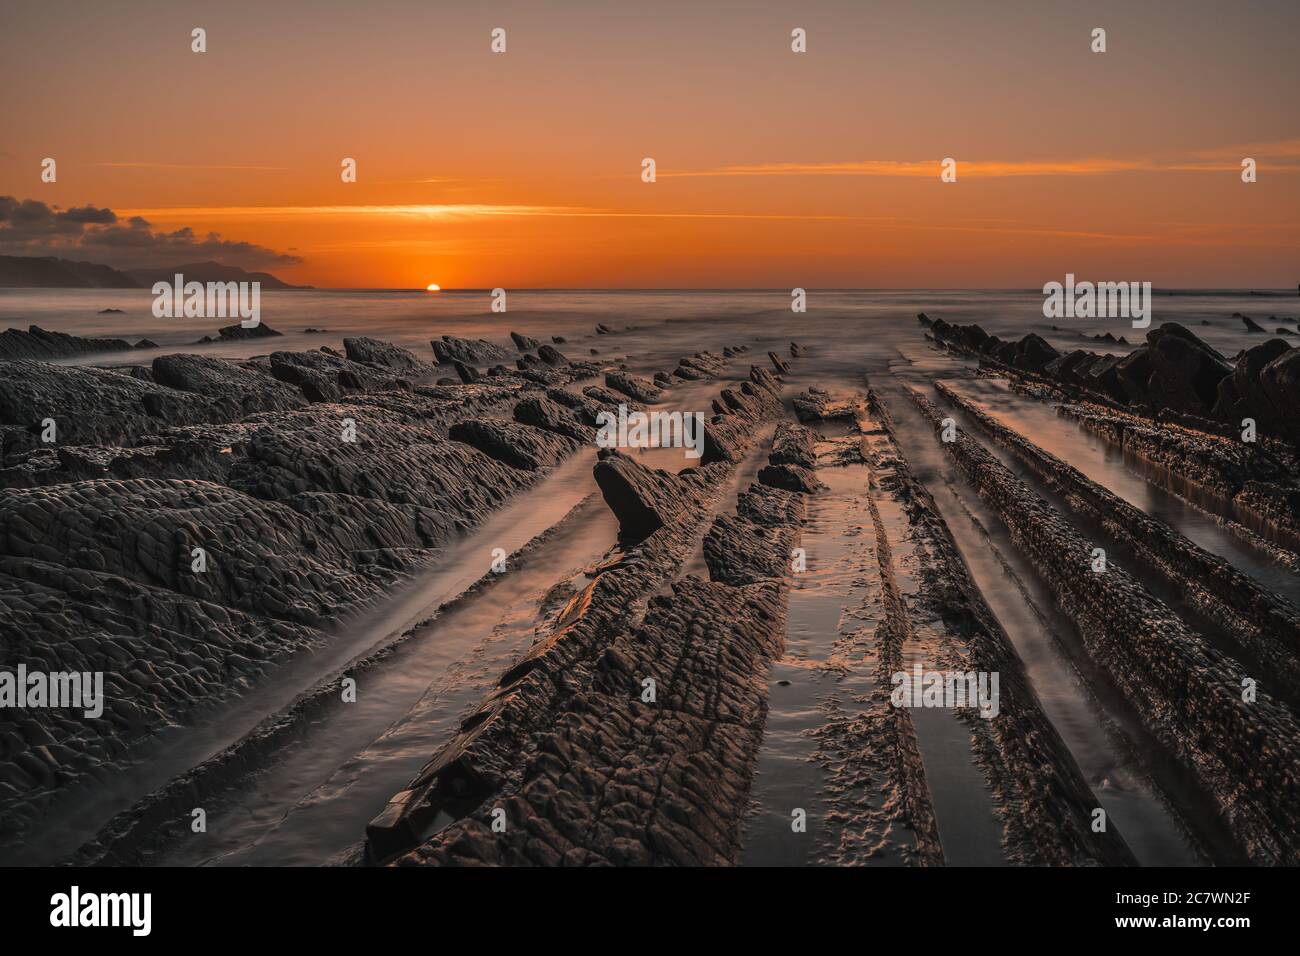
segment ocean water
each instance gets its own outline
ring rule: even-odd
[[[589,356],[593,347],[604,356],[628,355],[638,367],[659,368],[686,353],[747,341],[783,349],[791,339],[815,346],[814,362],[843,372],[855,367],[876,367],[922,341],[917,312],[957,322],[975,322],[1003,338],[1037,332],[1062,350],[1081,347],[1119,352],[1126,346],[1091,342],[1092,336],[1108,333],[1137,344],[1145,333],[1126,319],[1045,319],[1041,291],[887,291],[809,290],[805,314],[792,313],[788,291],[510,291],[507,313],[492,313],[487,291],[427,293],[422,291],[265,291],[261,297],[262,322],[284,335],[273,339],[194,345],[232,320],[153,317],[150,290],[44,290],[0,289],[0,327],[41,328],[93,337],[148,338],[160,349],[77,357],[70,363],[141,364],[164,352],[191,351],[230,358],[246,358],[272,351],[339,347],[344,336],[367,335],[398,343],[431,360],[430,339],[447,334],[507,343],[512,330],[547,341],[555,334],[567,339],[565,351],[573,359]],[[1299,344],[1300,297],[1288,292],[1239,291],[1155,292],[1152,328],[1166,321],[1179,321],[1228,356],[1265,338],[1248,332],[1233,312],[1250,315],[1270,333],[1284,325]],[[617,335],[595,335],[597,322],[613,328]],[[106,308],[120,309],[123,314],[99,314]]]

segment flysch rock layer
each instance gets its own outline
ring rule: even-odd
[[[623,542],[560,616],[554,630],[501,677],[498,691],[463,721],[459,732],[366,829],[371,861],[416,864],[693,864],[734,862],[738,851],[740,826],[767,705],[763,670],[784,644],[785,585],[750,532],[785,546],[804,511],[795,494],[757,485],[742,497],[738,518],[721,519],[708,531],[713,540],[747,538],[724,563],[708,556],[717,550],[705,543],[711,582],[687,576],[637,610],[641,599],[673,580],[735,464],[724,457],[676,475],[649,470],[619,452],[603,451],[595,472],[598,485],[620,522]],[[779,411],[776,380],[754,373],[751,380],[767,397],[731,414],[743,417],[752,437],[755,425]]]
[[[1247,859],[1259,864],[1294,865],[1300,861],[1300,727],[1287,706],[1269,693],[1264,683],[1253,702],[1243,700],[1244,681],[1259,679],[1188,627],[1169,607],[1151,595],[1134,576],[1111,562],[1103,572],[1093,571],[1093,543],[1078,533],[1059,512],[961,430],[942,446],[1000,518],[1078,628],[1091,660],[1108,673],[1148,729],[1193,775],[1216,805]],[[924,395],[912,389],[908,393],[938,433],[943,429],[943,413]]]
[[[1090,404],[1069,403],[1058,406],[1059,414],[1072,419],[1169,478],[1163,483],[1199,508],[1210,511],[1234,532],[1293,567],[1300,567],[1300,488],[1288,457],[1275,456],[1257,446],[1166,421],[1156,421]]]
[[[1136,860],[1113,824],[1105,833],[1092,832],[1093,810],[1100,805],[1075,761],[1041,706],[1012,642],[977,588],[931,495],[914,476],[895,439],[895,427],[883,399],[870,389],[861,422],[865,455],[872,472],[872,512],[877,531],[877,552],[885,585],[886,614],[880,627],[877,708],[892,712],[904,794],[922,826],[927,819],[924,775],[918,758],[905,759],[916,748],[908,710],[889,707],[890,675],[907,672],[904,655],[926,651],[925,670],[999,675],[998,713],[986,719],[975,707],[959,708],[957,713],[970,730],[974,762],[981,768],[1003,828],[1002,848],[1007,862],[1024,865],[1132,865]],[[887,528],[882,512],[888,500],[905,514],[906,530]],[[896,582],[904,571],[897,553],[906,544],[906,576],[915,580],[913,593],[905,596]]]
[[[1205,551],[1174,529],[1117,496],[997,420],[943,382],[937,382],[936,391],[978,423],[982,429],[1054,488],[1062,491],[1065,503],[1075,512],[1099,522],[1109,532],[1127,544],[1148,566],[1156,569],[1183,592],[1189,602],[1210,619],[1220,624],[1233,639],[1266,668],[1276,693],[1292,698],[1300,687],[1300,609],[1265,588],[1220,557]]]
[[[23,359],[47,360],[85,354],[122,351],[138,348],[152,347],[153,343],[143,340],[134,345],[122,339],[108,338],[87,338],[43,329],[33,324],[26,331],[10,328],[0,334],[0,361]]]
[[[186,354],[157,357],[146,373],[12,361],[0,381],[0,419],[4,440],[0,487],[0,667],[45,672],[103,672],[107,699],[102,718],[50,707],[0,709],[0,854],[60,793],[108,775],[157,729],[185,721],[299,650],[323,641],[342,612],[373,601],[578,447],[581,438],[564,430],[564,414],[582,428],[576,411],[557,412],[550,428],[519,422],[515,408],[544,395],[543,387],[519,376],[499,376],[493,385],[423,386],[411,382],[425,370],[409,352],[374,339],[354,339],[345,357],[325,352],[275,353],[269,362],[233,362]],[[551,370],[560,385],[589,376],[588,366]],[[312,379],[293,380],[288,368],[311,370]],[[54,442],[43,441],[46,419],[54,421]]]
[[[1127,356],[1099,355],[1082,350],[1062,354],[1040,348],[1029,349],[1042,361],[1020,361],[1016,352],[1031,336],[1018,343],[1003,343],[975,325],[961,326],[935,319],[927,334],[944,347],[979,358],[982,365],[1009,376],[1015,389],[1038,398],[1060,402],[1061,411],[1152,466],[1152,471],[1167,470],[1161,484],[1218,518],[1235,533],[1293,568],[1300,568],[1300,437],[1294,423],[1300,421],[1300,390],[1292,386],[1300,365],[1300,351],[1276,339],[1243,352],[1233,365],[1179,324],[1167,323],[1148,332],[1147,344]],[[1243,422],[1249,417],[1257,426],[1256,441],[1242,441]]]
[[[200,797],[215,799],[228,788],[238,785],[241,778],[274,760],[278,749],[298,738],[304,724],[337,701],[339,680],[344,676],[354,676],[388,659],[405,641],[412,630],[367,652],[334,674],[323,677],[311,691],[299,697],[291,707],[268,717],[247,735],[139,801],[113,818],[70,859],[80,865],[145,864],[176,840],[188,835],[186,811]],[[514,420],[585,442],[592,439],[594,430],[582,422],[580,413],[591,401],[558,388],[555,395],[572,399],[573,408],[540,396],[518,401],[514,407]],[[528,562],[531,548],[564,525],[562,521],[534,539],[526,548],[512,556],[512,568]],[[499,577],[489,573],[455,603],[495,583]],[[419,391],[445,398],[459,390],[432,389]],[[484,390],[465,390],[465,395],[481,395]],[[534,416],[544,413],[545,421],[533,421]],[[512,399],[512,392],[497,390]]]

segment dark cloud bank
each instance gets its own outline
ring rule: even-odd
[[[0,196],[0,255],[25,256],[56,256],[64,258],[84,259],[122,269],[134,269],[164,264],[210,259],[252,270],[296,264],[301,258],[251,243],[226,240],[214,231],[198,237],[188,226],[171,232],[158,231],[140,216],[122,220],[112,209],[89,206],[63,208],[35,200],[20,200],[10,196]]]

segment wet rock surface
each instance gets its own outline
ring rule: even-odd
[[[10,328],[0,334],[0,361],[23,359],[47,360],[85,354],[123,351],[135,348],[152,347],[152,343],[142,340],[136,344],[114,338],[87,338],[46,330],[32,324],[26,331]]]
[[[873,487],[868,495],[882,587],[883,618],[875,633],[878,674],[870,712],[878,725],[877,734],[850,736],[858,745],[846,753],[832,752],[838,772],[856,785],[892,765],[886,818],[907,821],[919,833],[916,851],[925,862],[944,861],[946,841],[928,790],[912,708],[891,706],[892,675],[906,671],[906,661],[924,661],[924,668],[950,673],[974,671],[999,675],[998,713],[987,719],[971,703],[954,711],[969,733],[972,759],[980,768],[1001,829],[1005,862],[1026,865],[1129,865],[1135,861],[1121,834],[1112,826],[1100,834],[1091,826],[1097,799],[1039,701],[1014,645],[979,591],[931,495],[915,477],[897,442],[897,428],[882,397],[869,389],[862,423],[864,456],[870,467]],[[886,839],[888,830],[875,831],[868,816],[867,844]],[[969,797],[961,802],[966,813],[977,814],[978,801]]]
[[[214,342],[226,342],[250,340],[280,336],[282,334],[264,323],[259,322],[255,325],[245,327],[242,322],[223,327],[218,330],[216,337],[204,336],[195,344],[206,344]]]
[[[851,420],[856,413],[854,404],[850,401],[835,398],[825,390],[815,386],[794,397],[793,402],[794,411],[801,422],[828,421],[838,419]]]
[[[662,389],[650,381],[619,371],[610,371],[605,373],[605,384],[609,389],[623,394],[642,404],[650,404],[655,402],[661,397]]]
[[[1183,496],[1190,485],[1196,495],[1215,499],[1211,510],[1246,540],[1259,540],[1266,550],[1280,545],[1285,564],[1300,562],[1300,423],[1300,372],[1300,352],[1281,340],[1270,340],[1243,352],[1233,364],[1178,323],[1166,323],[1147,332],[1147,343],[1122,358],[1077,350],[1057,357],[1037,371],[1026,372],[983,346],[976,326],[955,326],[935,319],[929,334],[948,347],[979,356],[990,368],[1010,375],[1014,387],[1034,396],[1060,401],[1060,412],[1098,433],[1119,448],[1171,473],[1170,489]],[[1249,422],[1256,432],[1250,441],[1244,437]]]
[[[1258,659],[1266,670],[1281,677],[1284,696],[1295,697],[1291,688],[1300,688],[1300,609],[1269,591],[1219,557],[1204,550],[1178,532],[1095,483],[1075,469],[1002,424],[942,382],[935,385],[941,395],[976,421],[986,432],[1054,487],[1065,491],[1064,500],[1074,511],[1094,520],[1126,544],[1148,565],[1161,573],[1201,611],[1224,628],[1244,651]]]
[[[183,723],[302,650],[323,643],[340,615],[375,600],[581,446],[583,426],[571,408],[542,406],[542,386],[507,376],[494,385],[423,386],[417,382],[434,367],[379,339],[346,340],[346,357],[326,352],[276,352],[266,361],[232,362],[194,354],[160,355],[149,369],[110,370],[23,360],[8,363],[0,387],[0,421],[4,422],[0,506],[0,662],[47,671],[104,671],[108,700],[101,720],[51,708],[0,714],[0,852],[59,794],[107,772],[163,726]],[[34,746],[58,755],[57,765],[35,773]],[[591,370],[566,367],[553,373],[562,385]],[[53,442],[41,439],[47,418],[54,421]]]
[[[1227,359],[1179,323],[1168,322],[1146,332],[1146,343],[1124,356],[1100,355],[1080,349],[1061,355],[1035,335],[1027,335],[1016,343],[999,343],[977,326],[952,325],[939,319],[932,322],[927,334],[937,342],[978,356],[997,365],[1036,374],[1067,389],[1082,390],[1091,398],[1151,415],[1172,414],[1241,429],[1243,417],[1253,417],[1262,433],[1300,445],[1300,390],[1293,386],[1300,360],[1286,342],[1275,339],[1245,351],[1234,362]]]
[[[1251,703],[1242,698],[1243,681],[1252,676],[1240,662],[1216,649],[1145,588],[1133,574],[1111,562],[1103,573],[1094,569],[1093,543],[1082,536],[1052,507],[964,432],[942,445],[1001,519],[1078,627],[1090,658],[1110,676],[1142,719],[1148,731],[1174,754],[1212,797],[1245,856],[1256,864],[1295,864],[1300,858],[1299,764],[1300,728],[1288,706],[1262,689]],[[942,411],[915,390],[911,397],[937,431],[942,427]]]
[[[444,334],[440,339],[431,340],[431,344],[436,360],[440,364],[449,364],[457,362],[472,366],[512,359],[514,355],[505,348],[482,339],[472,340]]]
[[[561,614],[554,631],[500,678],[500,690],[462,723],[461,731],[367,829],[369,857],[398,865],[711,864],[735,862],[753,763],[761,740],[766,691],[761,675],[784,641],[784,582],[761,542],[785,545],[793,540],[802,511],[788,494],[756,486],[743,496],[743,515],[720,517],[708,532],[714,542],[744,540],[746,548],[721,560],[716,545],[704,545],[711,582],[688,576],[649,600],[642,616],[628,613],[635,595],[652,592],[677,568],[732,466],[722,461],[674,475],[651,472],[625,456],[604,452],[596,476],[616,513],[635,524],[651,513],[659,517],[636,525],[649,534],[609,560]],[[455,818],[428,838],[419,836],[430,821]]]

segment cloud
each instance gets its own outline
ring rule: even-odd
[[[53,256],[86,260],[119,268],[165,266],[210,259],[233,265],[258,269],[297,263],[300,258],[248,242],[226,240],[214,231],[201,236],[186,226],[169,232],[155,229],[145,217],[134,215],[124,219],[111,209],[88,206],[63,208],[34,200],[22,200],[0,195],[0,255]]]
[[[469,203],[447,204],[382,204],[274,206],[231,206],[134,209],[126,212],[165,221],[199,218],[283,221],[306,219],[377,219],[403,218],[444,221],[492,217],[578,216],[589,211],[574,207]]]
[[[1057,160],[982,160],[957,158],[959,178],[1052,177],[1099,176],[1138,172],[1188,172],[1211,173],[1238,172],[1242,157],[1251,156],[1273,171],[1292,172],[1300,168],[1295,161],[1300,155],[1300,138],[1251,145],[1200,151],[1185,157],[1157,157],[1128,159],[1088,158]],[[811,163],[781,162],[730,165],[696,170],[659,169],[657,175],[662,178],[817,176],[843,176],[905,178],[939,178],[940,159],[914,161],[874,160]]]
[[[651,218],[668,219],[890,221],[895,217],[868,217],[851,215],[773,214],[714,212],[648,212],[587,207],[461,203],[457,204],[401,204],[369,205],[185,207],[126,210],[131,213],[165,221],[201,218],[266,220],[279,222],[306,219],[346,220],[359,219],[377,220],[408,219],[450,222],[495,217],[524,218]]]
[[[187,164],[126,161],[85,164],[91,167],[123,169],[140,169],[144,170],[161,169],[229,170],[250,171],[290,171],[290,167],[284,167],[261,165],[237,165]]]

